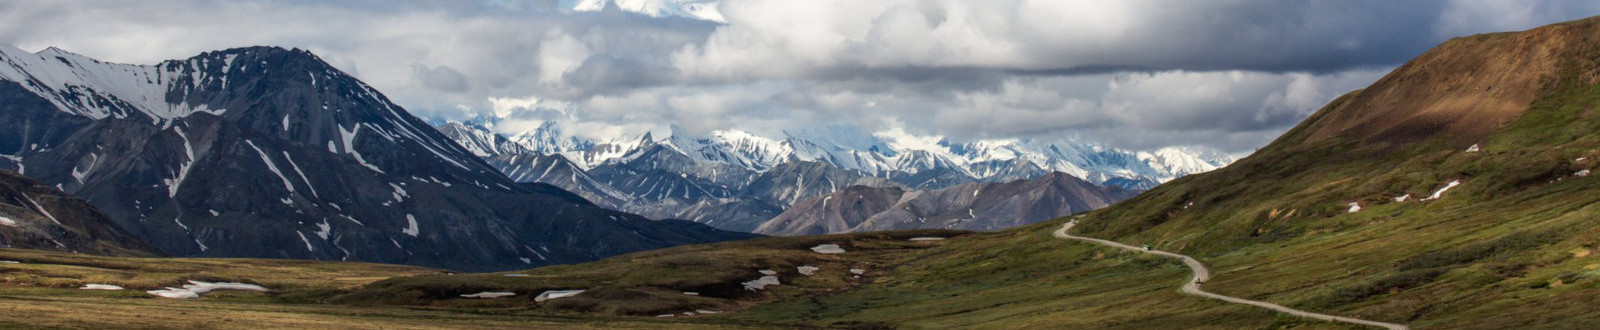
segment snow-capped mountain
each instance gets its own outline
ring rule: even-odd
[[[579,0],[572,5],[571,9],[577,11],[602,11],[608,6],[614,6],[620,10],[656,17],[676,16],[718,22],[725,22],[723,15],[718,11],[717,4],[718,0]]]
[[[438,127],[440,131],[473,154],[479,157],[489,157],[495,155],[520,155],[533,153],[521,144],[512,141],[504,137],[485,130],[475,129],[460,123],[451,123]]]
[[[804,161],[825,163],[835,167],[899,181],[913,188],[939,188],[972,182],[1002,182],[1035,177],[1050,172],[1064,172],[1097,184],[1114,184],[1133,189],[1145,189],[1181,176],[1208,171],[1231,163],[1235,158],[1218,152],[1195,148],[1170,147],[1148,152],[1128,151],[1095,144],[1066,141],[1052,143],[1011,139],[955,143],[943,137],[913,135],[900,130],[891,130],[868,134],[852,127],[836,126],[787,131],[782,138],[770,138],[738,130],[722,130],[694,136],[671,128],[665,138],[657,138],[647,133],[640,137],[619,136],[600,140],[582,138],[566,133],[557,121],[548,121],[529,131],[510,133],[508,139],[537,154],[561,154],[580,166],[590,169],[609,163],[627,162],[645,153],[644,149],[654,146],[670,148],[697,162],[733,165],[759,174],[785,162]],[[492,125],[466,125],[478,131],[455,138],[465,145],[480,145],[493,130]],[[461,129],[459,123],[440,127],[445,130]],[[490,122],[494,119],[477,119],[472,122]]]
[[[107,63],[53,48],[35,54],[0,45],[0,155],[0,168],[9,168],[83,198],[117,224],[169,256],[287,258],[388,262],[471,270],[503,269],[592,260],[610,255],[681,244],[747,237],[685,222],[657,222],[569,198],[570,194],[531,190],[506,177],[478,156],[501,152],[517,152],[516,146],[484,134],[470,151],[413,116],[374,89],[303,50],[255,47],[216,51],[148,66]]]
[[[658,219],[675,218],[706,223],[727,230],[752,230],[803,200],[842,191],[851,186],[895,187],[911,191],[925,191],[977,183],[1002,183],[1030,180],[1058,172],[1095,184],[1142,190],[1183,175],[1211,170],[1233,160],[1224,155],[1174,147],[1150,152],[1133,152],[1089,144],[1060,143],[1046,144],[1013,139],[954,143],[942,137],[912,135],[896,130],[869,134],[845,125],[785,131],[783,138],[772,138],[737,130],[714,131],[703,135],[686,134],[672,126],[661,139],[649,132],[636,137],[583,138],[566,133],[557,121],[544,121],[527,131],[511,132],[505,141],[521,144],[521,148],[493,147],[506,153],[487,156],[491,164],[520,181],[550,184],[573,192],[603,206]],[[464,145],[498,146],[493,118],[477,118],[466,123],[448,122],[439,128]],[[518,155],[520,149],[537,156]]]
[[[1118,187],[1096,185],[1064,173],[1055,172],[1027,180],[1019,180],[1003,183],[972,183],[940,189],[924,190],[908,190],[898,187],[874,187],[857,186],[795,203],[792,209],[758,227],[754,232],[771,235],[814,235],[869,231],[923,229],[997,230],[1057,218],[1104,207],[1138,194]]]

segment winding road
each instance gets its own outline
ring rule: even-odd
[[[1054,236],[1059,238],[1084,241],[1106,246],[1177,259],[1181,260],[1194,274],[1194,278],[1181,287],[1181,291],[1186,294],[1225,301],[1225,302],[1250,305],[1268,309],[1296,316],[1327,321],[1348,323],[1378,327],[1394,330],[1409,330],[1407,325],[1380,322],[1339,316],[1303,311],[1267,302],[1251,300],[1211,293],[1201,290],[1200,284],[1210,279],[1209,270],[1201,263],[1195,259],[1188,256],[1157,250],[1148,250],[1138,247],[1107,240],[1069,235],[1068,231],[1078,223],[1075,219],[1054,232]]]

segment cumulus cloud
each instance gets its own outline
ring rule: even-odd
[[[306,48],[375,86],[419,116],[437,119],[464,119],[485,114],[509,118],[499,129],[509,131],[556,120],[597,138],[670,128],[693,133],[735,128],[776,136],[801,127],[838,124],[874,129],[897,128],[958,138],[1080,138],[1134,149],[1193,143],[1237,152],[1260,146],[1339,94],[1369,83],[1391,68],[1452,36],[1523,29],[1600,12],[1600,3],[1579,0],[1505,1],[1464,0],[1407,2],[1369,0],[1333,1],[1232,0],[1228,1],[924,0],[693,0],[694,6],[714,6],[722,22],[640,15],[612,8],[597,12],[575,12],[570,0],[374,1],[243,0],[233,1],[0,0],[0,42],[32,50],[52,45],[115,62],[150,63],[228,47],[267,45]]]

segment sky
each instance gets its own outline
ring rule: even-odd
[[[102,60],[140,64],[191,57],[204,51],[258,45],[307,48],[335,66],[371,84],[419,117],[435,120],[463,120],[479,116],[507,117],[499,131],[523,130],[543,120],[557,120],[577,134],[603,138],[671,127],[694,134],[732,128],[775,137],[787,130],[824,126],[856,127],[866,131],[898,130],[965,141],[986,139],[1079,140],[1138,150],[1195,145],[1237,154],[1262,146],[1338,95],[1368,85],[1407,60],[1452,37],[1529,28],[1600,14],[1600,2],[1590,0],[1418,1],[1169,0],[1082,1],[1063,0],[625,0],[636,3],[690,2],[714,8],[720,21],[670,15],[657,17],[621,10],[575,11],[576,0],[247,0],[225,1],[179,0],[0,0],[0,42],[33,52],[54,46]]]

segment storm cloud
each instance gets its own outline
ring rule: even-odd
[[[230,47],[269,45],[306,48],[375,86],[420,117],[459,120],[489,114],[527,121],[499,128],[518,129],[545,120],[559,120],[596,136],[676,127],[691,133],[733,128],[771,135],[802,127],[845,124],[872,130],[893,128],[960,139],[1018,138],[1087,140],[1136,149],[1195,144],[1239,153],[1262,145],[1337,95],[1367,85],[1398,65],[1451,37],[1528,28],[1600,13],[1600,2],[1569,0],[1519,1],[1280,1],[1270,0],[1164,1],[982,0],[722,0],[717,4],[723,23],[683,17],[653,17],[611,8],[600,12],[573,12],[571,0],[369,1],[247,0],[233,1],[0,0],[0,42],[33,51],[53,46],[114,62],[151,63]]]

